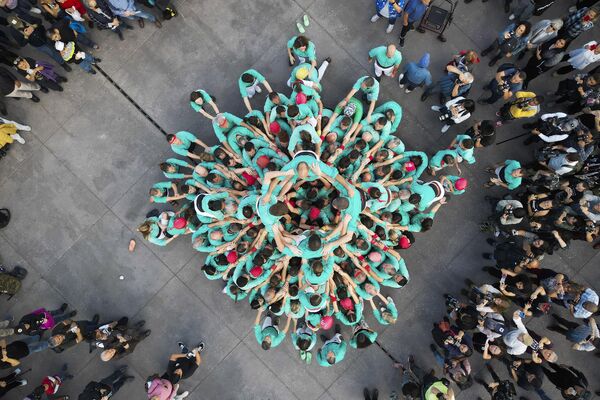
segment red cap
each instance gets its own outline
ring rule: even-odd
[[[254,266],[254,267],[250,269],[250,274],[255,278],[259,277],[262,273],[263,272],[263,268],[259,266]]]
[[[237,261],[238,257],[237,252],[233,251],[231,252],[229,252],[226,257],[228,262],[231,263],[233,263]]]
[[[246,172],[242,172],[242,177],[247,181],[245,182],[249,185],[254,185],[256,182],[256,177]]]
[[[265,156],[267,155],[263,155],[257,158],[257,165],[261,168],[266,168],[266,167],[270,161],[269,157]]]
[[[270,123],[269,128],[270,132],[276,134],[277,134],[281,131],[281,127],[279,123],[276,121],[274,121]]]
[[[320,209],[316,207],[312,207],[309,212],[309,218],[312,220],[314,220],[318,218],[320,214]]]
[[[334,321],[332,316],[325,316],[321,318],[320,324],[322,328],[326,330],[330,329],[333,325],[333,323]]]
[[[174,220],[173,225],[175,229],[182,229],[187,226],[187,221],[185,218],[181,217]]]
[[[407,172],[410,172],[415,170],[416,169],[415,164],[411,161],[409,161],[405,163],[404,167]]]
[[[354,305],[350,298],[345,298],[340,301],[340,305],[346,310],[352,310],[354,309]]]
[[[402,249],[408,249],[411,245],[410,241],[406,236],[402,236],[399,241],[399,244]]]
[[[458,190],[463,190],[467,188],[468,183],[467,179],[463,178],[459,178],[455,183],[455,188]]]
[[[307,101],[307,96],[303,93],[298,93],[296,96],[296,104],[305,104]]]

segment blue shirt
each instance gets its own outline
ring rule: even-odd
[[[423,85],[427,86],[431,85],[432,81],[431,72],[426,68],[419,67],[416,63],[412,62],[407,64],[404,68],[404,73],[406,76],[407,80],[413,84],[418,85]]]
[[[428,7],[428,6],[422,3],[422,0],[409,0],[403,11],[408,14],[408,19],[409,23],[413,23],[420,20],[423,16]]]

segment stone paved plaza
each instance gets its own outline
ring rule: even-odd
[[[330,368],[302,364],[289,342],[265,353],[256,342],[252,330],[255,314],[245,303],[236,305],[221,293],[219,283],[206,281],[200,270],[204,257],[193,250],[187,236],[164,248],[148,245],[134,230],[151,208],[147,193],[151,184],[163,179],[157,164],[171,154],[164,136],[102,75],[88,76],[75,67],[63,93],[42,94],[40,103],[6,100],[10,118],[32,126],[25,145],[14,144],[7,158],[0,160],[0,207],[10,208],[14,219],[0,234],[0,253],[2,264],[25,266],[30,272],[21,292],[10,301],[0,301],[0,315],[22,315],[41,306],[53,307],[67,301],[86,319],[99,312],[103,321],[125,315],[146,321],[153,334],[119,364],[101,363],[98,352],[90,355],[86,344],[58,355],[50,351],[27,358],[22,365],[34,368],[27,378],[36,385],[44,374],[56,372],[66,360],[76,378],[64,387],[73,400],[89,380],[106,376],[115,365],[128,364],[135,378],[114,399],[145,400],[144,378],[165,368],[169,354],[177,350],[177,340],[207,342],[199,372],[182,384],[193,400],[242,399],[361,399],[363,386],[379,387],[381,400],[400,387],[399,375],[388,356],[375,345],[361,351],[351,349],[343,363]],[[175,0],[180,16],[157,29],[151,24],[125,33],[125,42],[110,33],[94,31],[104,71],[167,132],[188,130],[210,145],[216,142],[209,123],[190,109],[188,101],[191,90],[202,87],[216,96],[220,109],[238,114],[244,113],[236,82],[241,73],[251,67],[263,73],[276,91],[289,92],[285,84],[289,74],[285,48],[287,39],[296,34],[295,22],[306,13],[312,21],[305,34],[316,43],[318,59],[330,56],[333,60],[323,80],[325,106],[332,107],[344,96],[358,77],[372,72],[366,54],[372,47],[397,41],[399,26],[387,36],[384,21],[372,24],[373,0]],[[485,166],[508,158],[529,159],[531,150],[516,141],[476,151],[477,164],[461,168],[471,183],[465,195],[453,198],[442,208],[431,231],[417,236],[417,244],[404,253],[412,280],[404,289],[390,291],[401,313],[397,324],[387,327],[378,326],[380,345],[402,361],[412,352],[426,369],[435,366],[429,347],[432,323],[444,315],[443,292],[458,293],[466,276],[479,283],[490,280],[480,268],[486,264],[479,254],[488,247],[478,225],[490,212],[484,198]],[[453,22],[446,31],[448,43],[440,43],[432,33],[411,32],[402,51],[405,62],[418,60],[425,50],[431,52],[431,70],[437,80],[451,55],[465,48],[483,49],[508,22],[499,1],[464,3],[460,0]],[[459,130],[455,127],[442,136],[438,119],[430,109],[435,96],[422,104],[419,90],[406,96],[393,79],[383,79],[380,100],[398,100],[405,112],[398,132],[408,148],[432,153],[448,145]],[[590,246],[578,244],[545,259],[542,265],[567,273],[573,280],[599,288],[600,256]],[[600,389],[600,360],[591,353],[572,352],[563,337],[550,333],[562,362],[584,370],[594,390]],[[476,82],[470,96],[476,99],[494,72],[483,61],[475,70]],[[548,74],[532,83],[530,89],[542,94],[555,88],[559,80]],[[459,394],[459,399],[489,398],[480,385]],[[543,18],[562,16],[572,1],[560,0]],[[522,133],[518,122],[500,129],[498,141]],[[476,119],[492,118],[496,107],[480,107],[475,114]],[[576,40],[579,46],[600,33],[597,27]],[[534,330],[543,332],[547,319],[532,321]],[[471,358],[473,366],[481,375],[482,362],[477,354]],[[10,399],[22,398],[31,387],[9,394]],[[139,242],[134,254],[126,246],[132,237]],[[560,399],[559,393],[546,385],[551,399]],[[505,378],[506,370],[497,364],[496,370]]]

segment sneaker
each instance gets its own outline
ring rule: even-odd
[[[404,38],[400,38],[399,41],[400,48],[401,47],[403,47],[405,42],[405,39]]]
[[[44,93],[48,93],[49,91],[49,89],[45,87],[41,86],[40,89],[41,92]]]
[[[145,25],[144,20],[142,18],[138,19],[138,21],[139,27],[143,29]]]
[[[306,32],[303,26],[300,22],[297,22],[296,25],[297,28],[300,33],[303,34]]]
[[[97,74],[97,72],[93,69],[92,69],[89,71],[88,72],[93,75]]]
[[[30,10],[32,13],[40,15],[42,14],[42,12],[39,8],[35,7],[32,7]]]
[[[94,50],[99,50],[100,48],[101,47],[97,44],[94,44],[93,47]]]
[[[18,133],[16,134],[11,135],[12,138],[21,144],[25,144],[25,141]]]
[[[402,90],[404,88],[404,84],[399,84],[399,86]]]
[[[394,28],[394,25],[390,24],[389,23],[386,29],[386,33],[388,34],[391,33]]]
[[[75,310],[71,311],[68,315],[67,314],[68,318],[71,318],[77,315],[77,310]]]
[[[38,97],[34,94],[32,94],[32,97],[30,98],[33,102],[37,102],[36,103],[40,101],[39,97]]]
[[[63,303],[63,305],[62,303],[59,309],[61,313],[64,313],[68,307],[68,304],[67,303]]]
[[[20,368],[16,368],[13,372],[17,375],[20,374],[22,370]]]
[[[124,41],[124,37],[121,31],[119,31],[121,30],[117,31],[118,36],[121,41]]]
[[[203,351],[205,347],[205,343],[204,342],[200,342],[196,347],[195,349],[199,351],[197,352],[201,352]]]
[[[420,100],[423,102],[427,100],[428,96],[426,93],[423,93],[421,96]]]
[[[408,89],[405,89],[404,93],[408,94],[412,92],[412,90],[411,90],[407,88]]]
[[[380,18],[380,16],[376,14],[372,16],[370,20],[373,23],[379,20]]]
[[[162,29],[162,23],[157,19],[154,23],[156,27],[160,29],[161,27]]]
[[[436,105],[432,106],[431,105],[431,109],[435,111],[438,111],[442,108],[439,106],[434,106]]]
[[[305,27],[307,27],[311,24],[310,23],[308,15],[305,14],[303,17],[303,23]]]
[[[329,64],[331,64],[332,60],[331,57],[327,57],[324,61],[325,61]]]
[[[62,67],[65,71],[70,72],[72,71],[72,68],[66,63],[61,64]]]
[[[499,120],[497,121],[496,122],[496,127],[501,127],[503,124],[503,122]]]
[[[28,381],[26,379],[22,379],[24,380],[20,381],[20,385],[22,386],[26,386],[28,383]]]
[[[513,14],[512,13],[509,17],[510,22],[511,21],[515,19],[515,15]]]
[[[441,133],[443,133],[447,132],[450,127],[450,125],[444,125],[441,130]]]
[[[490,246],[494,246],[496,243],[496,241],[495,240],[491,238],[487,238],[486,241]]]
[[[188,397],[189,395],[189,391],[184,391],[184,392],[178,395],[177,396],[178,399],[182,399]]]
[[[177,344],[180,349],[183,352],[181,353],[186,353],[189,352],[185,350],[187,350],[187,348],[183,342],[178,342]]]
[[[146,338],[150,336],[151,334],[151,330],[147,330],[142,333],[142,338]]]

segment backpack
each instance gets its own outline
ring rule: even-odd
[[[0,294],[8,294],[9,296],[8,300],[10,300],[20,289],[22,285],[21,281],[25,278],[27,274],[27,270],[19,266],[15,266],[12,271],[8,272],[0,272]]]
[[[513,400],[516,395],[516,390],[514,384],[507,380],[499,382],[497,390],[492,396],[492,400]]]

